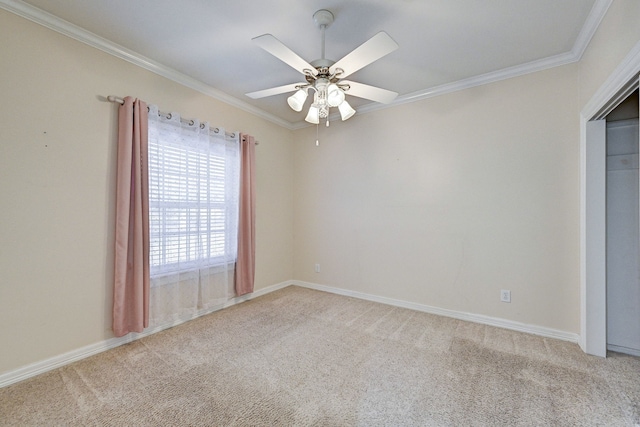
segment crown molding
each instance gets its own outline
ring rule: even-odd
[[[571,51],[542,59],[469,78],[429,88],[400,96],[390,104],[371,103],[358,108],[358,114],[364,114],[430,98],[508,79],[576,62],[580,60],[608,10],[614,0],[596,0],[577,38]],[[297,128],[306,127],[303,122],[293,124]],[[339,115],[335,114],[329,117],[333,120],[340,119]]]
[[[47,12],[18,0],[0,0],[0,8],[8,11],[64,35],[126,61],[218,100],[281,126],[293,131],[294,125],[289,122],[227,94],[213,87],[144,56],[90,32]]]
[[[585,51],[612,3],[614,0],[596,0],[589,15],[578,36],[571,51],[576,58],[576,62],[580,60]]]
[[[361,114],[387,109],[404,104],[411,103],[459,91],[500,81],[576,62],[579,60],[573,52],[568,52],[562,54],[523,64],[453,82],[444,84],[397,97],[394,101],[388,104],[377,103],[373,102],[359,107],[356,113]],[[295,129],[299,129],[309,125],[304,122],[293,123]],[[330,120],[340,120],[340,115],[336,113],[329,116]]]
[[[430,98],[454,92],[500,81],[576,62],[580,60],[592,38],[610,6],[614,0],[596,0],[577,38],[571,51],[546,58],[492,72],[415,92],[401,96],[389,104],[368,104],[359,108],[358,113],[364,113],[379,110],[403,104]]]
[[[496,82],[512,78],[576,62],[575,56],[570,52],[516,66],[511,67],[458,81],[437,86],[424,90],[411,93],[398,97],[393,103],[385,105],[375,104],[369,104],[360,108],[358,112],[367,112],[422,100],[438,96]]]
[[[639,87],[640,53],[640,41],[638,41],[612,73],[596,92],[583,108],[580,114],[587,120],[599,120],[604,118],[608,114],[633,92]]]
[[[304,121],[292,123],[229,95],[215,88],[117,44],[96,35],[44,11],[18,0],[0,0],[0,8],[4,9],[60,33],[164,77],[211,97],[290,130],[296,130],[311,126]],[[596,0],[585,23],[578,36],[571,51],[543,59],[481,75],[429,88],[400,96],[394,102],[387,104],[372,103],[359,107],[358,114],[363,114],[439,96],[536,72],[551,68],[569,64],[580,60],[613,0]],[[340,119],[338,114],[332,114],[330,120]]]
[[[436,86],[397,97],[393,102],[388,104],[372,103],[364,105],[358,108],[358,114],[362,114],[385,109],[400,105],[419,101],[447,94],[516,77],[572,63],[577,61],[575,54],[571,52],[565,53],[524,64],[511,67],[477,76],[472,77],[454,82]],[[337,114],[333,114],[330,119],[335,120],[341,117]]]

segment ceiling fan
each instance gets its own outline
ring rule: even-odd
[[[352,117],[356,112],[345,99],[346,94],[382,103],[389,103],[395,99],[397,93],[384,89],[343,79],[400,47],[384,30],[378,33],[337,62],[325,58],[325,31],[334,20],[334,16],[330,11],[322,9],[314,13],[313,18],[317,26],[321,29],[322,35],[321,58],[309,63],[296,54],[271,34],[265,34],[251,39],[255,44],[303,74],[306,81],[302,83],[293,83],[269,89],[248,93],[247,96],[256,99],[296,91],[287,100],[290,107],[298,113],[302,110],[310,89],[314,91],[314,97],[305,120],[313,124],[318,124],[321,118],[328,121],[330,107],[338,107],[342,120]]]

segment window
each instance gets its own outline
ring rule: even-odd
[[[208,125],[196,122],[184,123],[176,114],[158,116],[152,105],[149,114],[149,193],[150,261],[151,276],[155,277],[177,272],[193,271],[213,267],[226,267],[232,265],[236,260],[239,177],[239,147],[237,138],[226,137],[224,130],[210,130]]]

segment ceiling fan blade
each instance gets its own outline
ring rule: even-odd
[[[295,91],[297,87],[306,85],[306,83],[294,83],[281,86],[249,93],[245,95],[254,99],[258,99],[284,93],[289,92]]]
[[[386,104],[390,103],[397,97],[398,93],[384,89],[360,83],[350,81],[340,80],[338,84],[347,84],[351,87],[345,92],[348,95],[352,95],[358,97]]]
[[[333,74],[338,68],[343,70],[342,74],[337,77],[342,78],[346,77],[397,49],[399,46],[386,32],[381,31],[330,67],[330,70]]]
[[[285,63],[303,74],[305,69],[310,70],[315,75],[317,74],[317,70],[310,64],[291,50],[271,34],[266,34],[253,38],[252,40],[255,44],[276,57]]]

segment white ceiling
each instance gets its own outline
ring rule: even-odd
[[[326,57],[338,60],[381,30],[385,31],[400,45],[399,49],[350,76],[351,80],[399,92],[397,103],[423,98],[445,90],[475,85],[578,60],[612,0],[270,0],[108,0],[0,0],[0,7],[45,19],[50,27],[63,26],[66,32],[84,33],[78,39],[88,39],[94,34],[103,38],[102,45],[112,45],[115,51],[124,48],[128,56],[152,60],[155,65],[149,69],[166,69],[178,76],[188,76],[203,84],[229,95],[234,103],[294,128],[302,125],[306,110],[296,114],[286,104],[287,93],[254,101],[244,93],[304,81],[301,74],[253,44],[250,39],[266,33],[272,34],[308,62],[320,58],[321,34],[311,17],[316,10],[329,9],[335,16],[335,21],[326,31]],[[349,102],[361,112],[377,108],[368,101],[350,97]],[[67,25],[64,20],[86,31]]]

